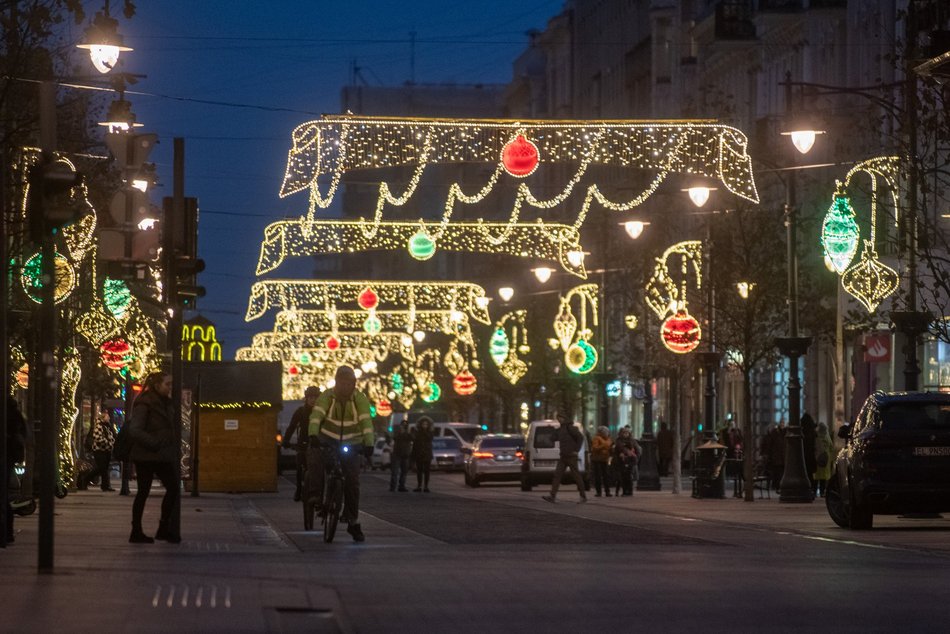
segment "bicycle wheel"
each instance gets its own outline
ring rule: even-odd
[[[309,482],[309,471],[305,472],[303,480],[304,484],[304,490],[302,504],[304,519],[304,530],[309,531],[313,530],[314,524],[315,505],[309,494],[310,490],[311,490]]]
[[[342,507],[342,499],[343,495],[342,486],[342,482],[339,478],[331,476],[331,481],[327,495],[325,506],[326,514],[324,518],[324,539],[325,543],[332,543],[339,520]]]

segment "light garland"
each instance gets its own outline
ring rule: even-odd
[[[187,361],[222,361],[222,356],[221,344],[216,340],[216,330],[214,326],[209,324],[197,323],[193,324],[183,324],[182,329],[182,358]]]
[[[846,270],[841,278],[842,287],[861,302],[869,312],[873,312],[883,299],[894,293],[899,288],[900,280],[898,273],[879,260],[876,250],[876,223],[878,199],[878,178],[882,178],[888,186],[891,203],[895,212],[895,219],[898,219],[897,180],[899,173],[899,158],[895,156],[872,158],[854,166],[847,174],[845,184],[850,184],[851,178],[862,171],[870,175],[872,186],[870,239],[864,241],[864,248],[858,262]]]
[[[502,376],[514,386],[528,372],[530,365],[519,357],[519,354],[525,355],[530,352],[526,323],[526,310],[520,309],[503,315],[496,323],[494,332],[489,343],[489,354]]]
[[[201,402],[196,404],[202,409],[209,410],[242,410],[265,409],[270,409],[276,407],[273,403],[266,401],[236,401],[234,402]]]
[[[333,320],[327,311],[310,309],[289,309],[278,312],[275,317],[274,332],[307,332],[331,330],[335,327],[344,331],[353,331],[365,328],[368,312],[361,310],[336,310],[333,314]],[[468,318],[466,314],[456,310],[421,310],[413,311],[404,310],[374,310],[374,316],[380,321],[380,330],[412,332],[418,329],[427,332],[440,332],[450,335],[458,325],[468,325]]]
[[[685,294],[690,264],[692,265],[697,289],[701,288],[702,276],[702,242],[693,240],[676,243],[666,249],[661,257],[657,258],[654,271],[646,287],[645,302],[652,309],[659,319],[663,319],[666,315],[676,311],[680,302],[685,303]],[[679,285],[673,280],[669,270],[669,258],[674,254],[682,256],[681,267],[681,280]]]
[[[435,238],[425,222],[378,222],[368,234],[366,221],[309,221],[302,219],[277,221],[266,227],[257,268],[257,276],[275,270],[287,257],[334,253],[352,253],[373,250],[406,250],[417,260],[428,260],[437,249],[478,253],[496,253],[557,262],[566,271],[583,279],[587,277],[584,265],[574,266],[566,259],[569,251],[583,251],[578,229],[559,223],[547,223],[543,221],[506,223],[484,221],[452,223],[441,228]]]
[[[269,309],[275,307],[284,309],[328,305],[344,306],[349,305],[356,306],[357,295],[367,286],[371,284],[379,296],[380,303],[413,309],[418,308],[425,310],[437,309],[462,311],[481,323],[490,324],[490,318],[487,311],[487,298],[484,289],[478,285],[466,282],[409,281],[355,281],[347,280],[335,281],[313,280],[265,280],[253,283],[245,320],[249,321],[259,318]]]
[[[839,274],[843,273],[849,266],[857,251],[859,236],[859,230],[855,218],[855,213],[845,192],[839,180],[832,204],[823,221],[820,240],[825,257],[829,259],[835,271]]]
[[[386,183],[382,183],[380,199],[391,204],[404,204],[411,196],[428,164],[461,162],[495,163],[499,173],[505,169],[504,147],[519,135],[532,144],[540,164],[585,161],[596,164],[615,165],[637,169],[690,174],[719,180],[733,193],[753,202],[758,202],[745,135],[737,129],[706,120],[653,121],[535,121],[396,118],[333,115],[299,125],[293,132],[287,167],[280,192],[282,197],[310,188],[312,206],[326,208],[331,203],[343,174],[351,170],[416,165],[413,177],[401,198],[392,196]],[[317,181],[321,175],[331,175],[326,195],[320,193]],[[527,174],[510,171],[520,178]]]

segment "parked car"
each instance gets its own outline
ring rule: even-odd
[[[937,513],[950,511],[950,394],[927,392],[903,393],[887,393],[879,391],[868,397],[854,423],[840,428],[838,435],[846,440],[846,447],[837,455],[826,495],[826,503],[829,514],[835,523],[842,527],[854,529],[871,529],[874,514]]]
[[[526,434],[521,476],[521,490],[530,492],[535,485],[550,484],[559,458],[560,448],[557,438],[559,423],[555,420],[531,421]],[[581,431],[584,438],[578,460],[578,465],[583,477],[586,489],[590,489],[590,481],[588,469],[589,459],[589,444],[581,424],[576,422],[573,424]],[[565,483],[573,483],[573,476],[566,473]]]
[[[392,444],[389,439],[381,437],[376,440],[370,462],[371,469],[389,469],[391,465],[391,460]]]
[[[451,437],[457,439],[466,453],[471,450],[474,441],[477,435],[484,433],[480,425],[460,422],[433,422],[432,428],[434,438],[445,437]],[[410,417],[410,430],[414,433],[416,426],[416,421],[419,417]]]
[[[524,437],[512,434],[485,434],[477,437],[474,442],[472,452],[465,457],[464,472],[465,483],[469,486],[475,487],[486,481],[519,481],[521,477],[524,441]]]
[[[442,437],[435,437],[432,442],[433,454],[433,458],[431,464],[432,470],[444,470],[448,471],[457,470],[461,470],[464,466],[464,454],[462,450],[461,441],[454,437],[446,436]]]

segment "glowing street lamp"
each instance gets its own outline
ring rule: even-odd
[[[743,282],[737,282],[736,285],[737,291],[742,299],[748,299],[751,290],[755,288],[755,283]]]
[[[716,188],[713,188],[705,186],[693,186],[683,190],[688,193],[690,199],[697,208],[703,207],[709,199],[711,194]]]
[[[539,282],[543,284],[547,282],[551,277],[554,272],[552,268],[548,267],[537,267],[539,268],[532,269],[532,271]]]
[[[629,237],[634,240],[638,239],[643,232],[645,226],[651,223],[647,222],[635,220],[634,220],[621,223]]]
[[[93,65],[102,74],[108,73],[116,66],[121,52],[128,52],[134,50],[124,45],[122,37],[118,33],[118,21],[108,15],[108,9],[104,12],[98,12],[86,32],[84,43],[76,44],[78,48],[88,50]]]
[[[514,288],[506,286],[498,289],[498,294],[501,299],[505,302],[509,302],[512,298],[514,294]]]
[[[107,127],[109,133],[123,132],[127,132],[136,127],[143,127],[142,123],[136,123],[136,119],[134,114],[131,110],[131,103],[121,98],[111,102],[108,111],[106,121],[100,122],[99,125]]]
[[[784,136],[789,136],[794,147],[802,154],[807,154],[813,146],[816,140],[816,136],[820,134],[824,134],[825,130],[820,130],[814,123],[803,116],[799,115],[788,127],[786,131],[780,132]]]

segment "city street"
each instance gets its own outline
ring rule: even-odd
[[[543,487],[526,494],[513,484],[465,488],[460,474],[435,474],[430,493],[389,493],[386,473],[363,475],[363,526],[368,541],[355,545],[342,529],[334,544],[324,544],[320,532],[302,532],[301,505],[291,502],[292,483],[281,477],[279,494],[207,495],[183,498],[183,544],[133,545],[126,543],[131,499],[93,490],[71,494],[56,506],[56,574],[42,577],[36,574],[37,515],[17,519],[16,543],[1,553],[0,587],[6,608],[3,631],[183,631],[363,632],[636,631],[644,627],[659,631],[945,631],[945,587],[950,578],[950,520],[938,519],[876,517],[872,532],[848,532],[833,526],[820,500],[808,505],[781,504],[777,499],[692,499],[688,493],[672,495],[668,478],[661,492],[637,492],[633,498],[594,498],[586,505],[577,504],[577,490],[563,489],[555,506],[542,501]],[[145,526],[156,523],[158,497],[152,493]]]

